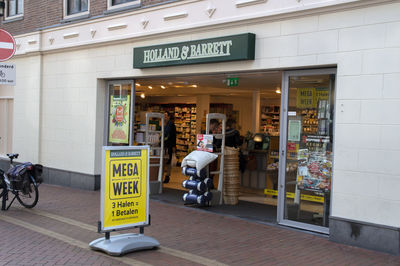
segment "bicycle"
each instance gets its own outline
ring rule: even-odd
[[[41,177],[43,166],[38,164],[34,165],[31,163],[26,163],[15,165],[13,164],[13,160],[18,158],[19,154],[7,154],[10,160],[10,169],[6,172],[0,169],[0,198],[2,198],[2,205],[1,210],[8,210],[16,198],[21,205],[27,208],[33,208],[37,204],[39,197],[39,192],[38,188],[41,182]],[[8,206],[7,205],[8,195],[10,191],[14,196]]]

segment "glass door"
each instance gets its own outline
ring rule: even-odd
[[[108,83],[107,98],[107,118],[106,125],[107,131],[105,135],[106,137],[106,146],[125,146],[132,145],[133,126],[134,108],[134,95],[133,81],[113,81]]]
[[[281,224],[324,233],[329,233],[329,223],[333,154],[333,126],[335,75],[337,69],[322,69],[318,70],[288,71],[284,73],[283,80],[281,128],[281,135],[280,146],[282,158],[280,162],[278,220]]]

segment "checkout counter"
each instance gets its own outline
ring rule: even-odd
[[[247,149],[242,150],[243,158],[245,162],[242,170],[241,183],[242,187],[258,190],[271,189],[277,189],[278,183],[279,150],[279,136],[268,136],[260,134],[253,139],[254,145],[250,140]]]

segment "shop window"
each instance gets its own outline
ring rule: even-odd
[[[24,2],[23,0],[8,0],[6,1],[5,2],[5,8],[6,14],[5,18],[8,19],[12,19],[23,16],[23,12]]]
[[[108,9],[118,9],[128,7],[136,7],[140,5],[141,1],[139,0],[108,0]]]
[[[13,99],[7,98],[9,97],[3,97],[5,98],[0,97],[0,155],[4,155],[8,153],[12,152],[12,144],[13,112]]]
[[[89,13],[89,1],[87,0],[64,0],[64,17],[72,17],[85,15]]]

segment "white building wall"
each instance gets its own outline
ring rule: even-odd
[[[188,1],[186,5],[175,5],[155,10],[159,12],[170,13],[177,10],[185,10],[188,14],[187,18],[172,22],[151,19],[152,14],[140,13],[130,18],[119,17],[119,23],[132,23],[149,17],[148,33],[144,27],[134,34],[125,28],[119,38],[117,32],[106,34],[102,27],[97,34],[104,40],[125,40],[108,43],[104,46],[85,46],[75,51],[62,50],[63,45],[56,42],[63,33],[90,29],[96,25],[85,25],[44,32],[44,37],[54,34],[55,44],[61,49],[43,56],[43,96],[40,158],[46,166],[86,173],[98,173],[98,162],[95,169],[94,151],[100,152],[95,141],[100,117],[96,112],[100,103],[97,99],[104,96],[97,79],[109,78],[140,77],[156,75],[180,75],[184,74],[266,69],[304,68],[322,66],[337,66],[337,81],[335,123],[335,146],[333,187],[331,215],[344,218],[392,226],[400,226],[400,167],[400,142],[398,133],[400,128],[400,43],[400,2],[382,1],[376,5],[331,9],[308,12],[303,1],[303,12],[290,16],[284,15],[284,10],[278,8],[273,17],[265,16],[269,13],[259,7],[265,4],[247,7],[249,14],[241,16],[231,1]],[[132,69],[133,47],[215,37],[249,32],[256,33],[256,59],[252,61],[223,63],[149,69]],[[16,125],[26,107],[21,105],[26,97],[22,92],[26,90],[25,83],[19,83],[16,98]],[[204,18],[199,22],[199,10],[208,4],[216,8],[215,20]],[[77,39],[77,44],[90,44],[90,35],[88,40]],[[43,49],[53,50],[43,37]],[[361,1],[326,1],[334,3],[357,2]],[[323,6],[323,1],[309,1]],[[16,139],[22,140],[16,129]],[[101,21],[102,25],[108,25],[113,23]],[[271,0],[264,4],[278,3]],[[72,45],[69,39],[65,46]]]
[[[95,61],[95,57],[87,50],[83,50],[73,51],[62,53],[43,55],[43,81],[42,102],[41,155],[41,160],[44,165],[55,168],[65,170],[70,170],[82,173],[93,174],[95,153],[96,117],[97,86]]]
[[[38,55],[34,55],[26,58],[17,58],[12,61],[12,63],[16,64],[16,78],[17,84],[14,88],[13,137],[12,152],[20,154],[18,161],[31,161],[36,163],[40,161],[39,152],[40,117],[40,109],[41,77],[40,73],[41,67],[41,57]]]

